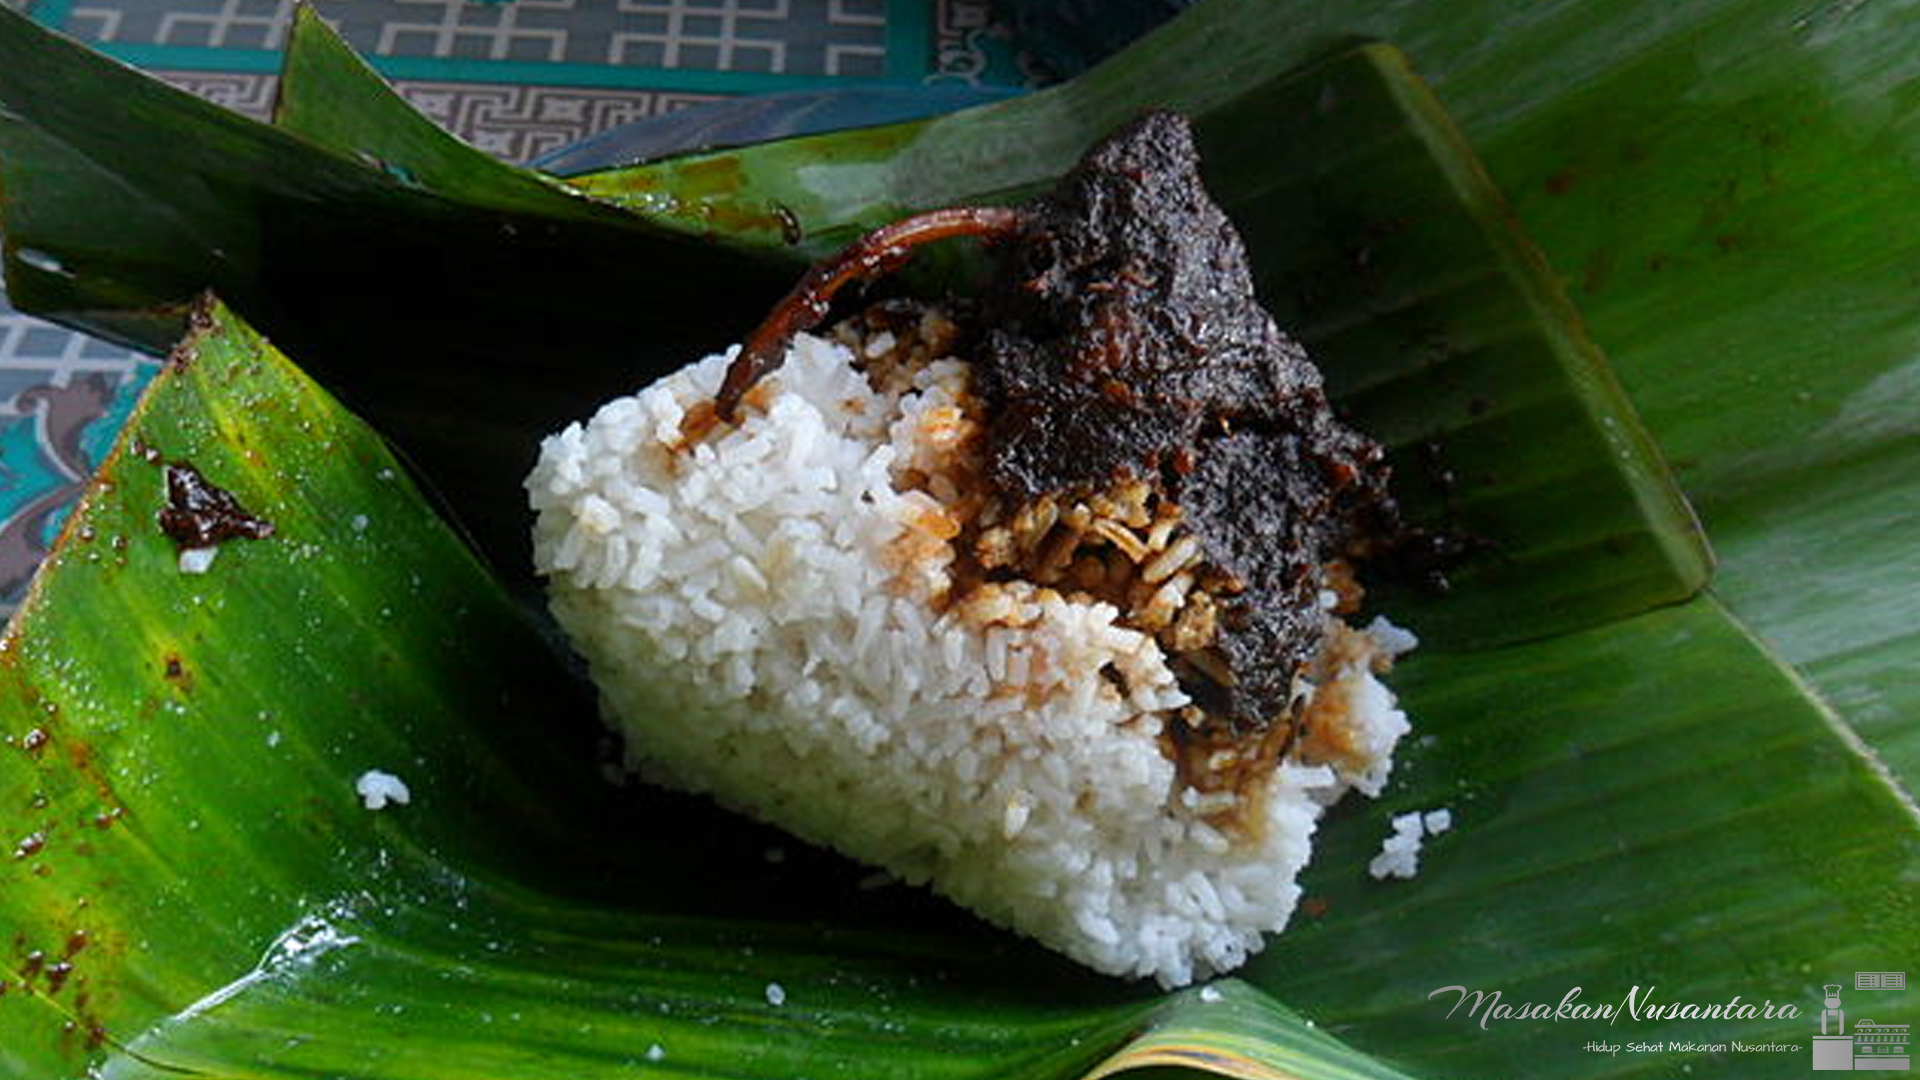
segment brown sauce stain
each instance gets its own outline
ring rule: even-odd
[[[1381,674],[1391,668],[1391,657],[1374,651],[1366,633],[1339,626],[1329,636],[1325,650],[1314,664],[1319,690],[1300,713],[1301,737],[1295,753],[1298,759],[1309,764],[1326,764],[1348,773],[1364,772],[1371,760],[1359,744],[1360,720],[1350,712],[1346,684],[1358,675],[1349,676],[1343,673],[1368,669]]]
[[[187,315],[187,332],[168,354],[167,365],[172,368],[188,368],[198,359],[198,351],[203,339],[215,331],[215,323],[208,304],[209,294],[203,294],[189,309]]]
[[[742,405],[749,409],[762,412],[770,408],[775,392],[775,383],[767,381],[762,381],[745,393],[741,400]]]
[[[732,192],[738,190],[743,180],[743,172],[739,160],[731,155],[723,155],[704,160],[685,163],[676,168],[676,178],[683,189],[700,188],[707,192]]]
[[[669,455],[676,456],[690,452],[692,448],[724,424],[714,399],[702,398],[686,410],[679,428],[678,439],[667,447]],[[740,402],[744,408],[763,413],[770,409],[776,390],[776,383],[771,380],[764,380],[756,384],[743,395]]]
[[[159,526],[181,551],[209,548],[234,538],[263,539],[272,536],[275,530],[272,523],[247,511],[232,493],[211,483],[190,462],[174,461],[165,465],[166,505],[156,514]]]
[[[191,692],[195,684],[194,676],[178,653],[167,653],[163,659],[162,666],[164,678],[184,692]]]
[[[93,790],[101,802],[112,808],[119,808],[123,803],[107,778],[103,769],[98,765],[93,747],[85,741],[66,736],[61,740],[67,749],[67,755],[70,765]]]
[[[1245,585],[1193,553],[1175,556],[1185,533],[1179,513],[1149,481],[1128,481],[1100,490],[1078,490],[1021,502],[994,485],[987,475],[986,403],[968,386],[948,387],[958,404],[927,409],[919,419],[914,455],[895,474],[895,489],[931,497],[911,512],[883,553],[896,589],[906,594],[930,585],[932,606],[983,631],[997,625],[1019,630],[1031,621],[1020,609],[1058,597],[1110,603],[1121,612],[1119,624],[1156,638],[1174,663],[1217,659],[1206,655],[1215,633],[1213,614]],[[1233,796],[1222,808],[1203,813],[1207,823],[1242,842],[1258,841],[1272,775],[1295,742],[1297,727],[1290,712],[1258,728],[1236,724],[1196,708],[1162,717],[1160,745],[1184,788]],[[831,336],[854,351],[875,390],[904,392],[927,363],[955,354],[945,339],[932,349],[915,329],[920,314],[897,301],[873,307],[833,328]],[[1019,685],[996,685],[992,696],[1041,706],[1058,688],[1047,684],[1051,660],[1027,650],[1022,658],[1027,675]],[[1325,584],[1345,611],[1357,610],[1365,594],[1350,563],[1335,559],[1324,567]],[[1176,576],[1189,581],[1167,611],[1153,597]],[[868,355],[868,341],[884,330],[894,343],[883,355]],[[1211,678],[1234,676],[1216,661]]]
[[[719,414],[712,399],[702,398],[686,411],[680,424],[678,440],[669,447],[670,452],[677,455],[689,451],[693,445],[705,439],[719,424]]]
[[[1296,741],[1297,725],[1289,720],[1276,721],[1257,731],[1238,730],[1223,720],[1188,709],[1166,717],[1160,737],[1161,751],[1174,765],[1181,784],[1205,795],[1229,793],[1236,797],[1229,806],[1203,814],[1202,819],[1226,835],[1257,845],[1262,839],[1271,778]]]
[[[1336,683],[1323,688],[1303,714],[1304,733],[1300,745],[1300,757],[1307,761],[1353,767],[1363,764],[1354,741],[1356,733],[1342,695],[1330,694]]]
[[[985,432],[984,448],[954,455],[924,432],[914,479],[944,510],[914,512],[887,553],[899,576],[952,582],[944,599],[977,625],[1009,619],[1041,589],[1115,604],[1122,625],[1158,640],[1195,705],[1161,718],[1162,748],[1187,787],[1208,796],[1207,821],[1257,841],[1273,772],[1290,751],[1354,754],[1358,732],[1327,692],[1318,710],[1297,707],[1295,673],[1326,664],[1340,644],[1319,603],[1323,587],[1346,599],[1359,588],[1325,581],[1328,560],[1386,544],[1401,532],[1379,446],[1335,418],[1303,349],[1280,333],[1258,305],[1238,237],[1201,188],[1191,133],[1171,114],[1151,114],[1090,152],[1056,190],[1008,217],[996,235],[1011,236],[978,311],[996,329],[972,354],[987,407],[972,422]],[[907,232],[880,231],[814,271],[741,350],[718,400],[690,408],[674,448],[683,450],[735,415],[728,389],[757,387],[774,354],[755,343],[824,317],[831,286],[890,267],[905,256]],[[1021,689],[1039,693],[1052,661],[1030,649]],[[1551,195],[1574,185],[1571,167],[1548,181]],[[1158,206],[1115,221],[1105,207]],[[955,492],[978,493],[979,503],[963,510]],[[1370,269],[1369,249],[1354,253],[1357,272]],[[1188,265],[1208,267],[1202,278],[1176,272]]]

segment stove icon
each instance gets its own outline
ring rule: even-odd
[[[1910,1069],[1909,1043],[1909,1024],[1884,1024],[1864,1019],[1855,1023],[1853,1041],[1853,1066],[1856,1070],[1873,1069],[1889,1069],[1906,1070]]]

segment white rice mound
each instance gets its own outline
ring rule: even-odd
[[[920,885],[1110,975],[1151,976],[1170,988],[1234,969],[1290,918],[1317,817],[1352,785],[1376,794],[1408,722],[1371,670],[1413,643],[1387,624],[1349,632],[1338,675],[1311,692],[1348,698],[1354,753],[1327,765],[1284,761],[1253,807],[1249,827],[1224,831],[1207,822],[1208,800],[1182,784],[1158,744],[1162,714],[1188,702],[1152,637],[1117,625],[1114,607],[1034,592],[1014,617],[987,626],[930,602],[948,582],[939,531],[939,502],[924,492],[896,488],[896,474],[936,452],[966,369],[952,360],[924,367],[904,395],[874,391],[846,348],[803,334],[744,420],[677,450],[686,411],[715,394],[732,353],[710,357],[546,440],[527,485],[535,512],[536,566],[548,576],[552,610],[590,666],[607,718],[626,735],[630,763],[648,780],[697,792]],[[1125,691],[1100,673],[1109,664],[1124,677]]]

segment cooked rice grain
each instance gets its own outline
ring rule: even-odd
[[[1189,702],[1154,637],[1119,624],[1115,606],[1012,585],[947,606],[954,561],[952,523],[916,481],[937,473],[964,411],[965,366],[946,359],[892,372],[875,391],[845,346],[802,335],[767,393],[740,423],[684,445],[682,419],[716,392],[731,354],[711,357],[548,438],[527,485],[536,514],[536,564],[549,578],[552,609],[589,663],[609,718],[627,736],[630,761],[649,780],[696,791],[935,891],[1102,971],[1180,985],[1235,968],[1289,920],[1317,816],[1352,785],[1377,792],[1407,721],[1373,671],[1410,643],[1390,632],[1348,631],[1318,709],[1346,732],[1324,764],[1288,757],[1254,791],[1201,793],[1182,783],[1162,748],[1161,727]],[[1219,827],[1220,800],[1242,801],[1239,827]],[[1177,542],[1156,560],[1176,568],[1186,557]]]

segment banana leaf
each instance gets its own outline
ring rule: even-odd
[[[1331,374],[1332,390],[1363,428],[1389,444],[1403,479],[1397,493],[1415,515],[1477,538],[1502,554],[1460,569],[1458,595],[1429,606],[1418,593],[1397,595],[1396,611],[1443,642],[1478,644],[1549,633],[1686,597],[1704,582],[1710,562],[1696,524],[1649,438],[1534,250],[1505,219],[1498,195],[1459,134],[1395,50],[1377,45],[1260,82],[1228,103],[1199,114],[1209,188],[1256,239],[1264,294]],[[897,206],[814,206],[809,198],[806,161],[846,162],[845,142],[875,137],[859,132],[573,180],[572,186],[724,244],[826,253],[853,227],[875,227]],[[507,166],[470,160],[474,153],[418,115],[315,16],[296,21],[275,123],[340,154],[376,154],[427,187],[455,196],[489,182],[530,183]],[[1228,133],[1269,129],[1276,117],[1294,118],[1254,153]],[[1560,489],[1585,504],[1577,519],[1554,509],[1540,493]],[[1421,482],[1444,472],[1469,476],[1464,493]],[[1459,308],[1475,312],[1470,327],[1450,317]],[[978,197],[955,189],[946,204]],[[1109,113],[1119,122],[1139,103]],[[851,181],[826,190],[858,192]]]
[[[16,992],[0,998],[1,1064],[22,1075],[569,1075],[1074,1075],[1173,1065],[1233,1075],[1802,1075],[1821,985],[1915,960],[1912,670],[1916,429],[1908,347],[1916,232],[1897,211],[1913,197],[1913,31],[1898,7],[1789,10],[1756,0],[1700,5],[1210,4],[1063,91],[921,125],[772,146],[576,181],[582,192],[635,201],[646,243],[721,230],[708,250],[758,266],[794,258],[763,222],[775,203],[802,223],[803,251],[903,208],[1031,191],[1117,116],[1151,102],[1229,117],[1281,74],[1372,35],[1412,55],[1573,293],[1700,509],[1724,563],[1713,593],[1672,608],[1705,568],[1667,498],[1627,498],[1671,574],[1613,609],[1489,638],[1480,652],[1416,658],[1399,679],[1423,732],[1382,807],[1350,808],[1327,823],[1305,914],[1240,978],[1171,999],[1090,979],[916,897],[861,894],[856,870],[810,851],[767,864],[769,837],[698,806],[638,792],[626,806],[585,780],[591,736],[559,734],[580,709],[502,706],[499,694],[561,682],[496,590],[419,503],[379,502],[419,533],[343,570],[328,546],[272,569],[271,595],[206,591],[214,575],[287,554],[272,541],[229,543],[194,606],[151,523],[154,468],[123,450],[80,519],[130,543],[125,575],[107,581],[75,526],[15,629],[3,796],[42,841],[6,867],[0,910]],[[239,184],[215,202],[153,199],[164,221],[125,257],[88,245],[80,194],[164,171],[115,146],[101,117],[20,92],[17,83],[108,86],[197,134],[205,119],[0,21],[0,165],[12,266],[55,263],[43,309],[161,336],[150,309],[215,276],[220,258],[171,241],[250,213],[272,189]],[[1386,170],[1436,161],[1455,225],[1438,251],[1382,248],[1413,276],[1382,296],[1425,301],[1463,326],[1522,324],[1550,371],[1596,370],[1589,348],[1445,116],[1371,52]],[[216,314],[189,365],[157,383],[135,429],[183,446],[269,517],[340,538],[339,501],[299,505],[262,463],[351,497],[395,468],[375,453],[324,456],[252,404],[275,395],[224,370],[306,387],[251,334]],[[1550,1004],[1575,984],[1599,1001],[1657,985],[1663,1001],[1792,1000],[1795,1018],[1579,1023],[1465,1020],[1429,994],[1452,984]],[[428,223],[480,219],[492,194],[432,194],[440,179],[397,137],[361,161],[288,109],[289,138],[211,127],[265,157],[318,154]],[[333,382],[362,386],[333,345],[391,330],[325,274],[307,274],[307,315],[271,308],[288,280],[243,260],[217,279]],[[179,651],[198,691],[227,682],[210,726],[173,721],[178,681],[149,639],[176,623],[274,675],[209,680]],[[1460,818],[1415,882],[1373,883],[1363,871],[1392,811],[1443,806]],[[1385,350],[1399,305],[1364,303],[1359,331],[1331,312],[1319,344],[1356,403],[1370,387],[1346,367]],[[286,713],[313,759],[282,773],[262,745],[220,754],[250,698]],[[350,794],[362,746],[406,767],[419,803],[369,816]],[[451,601],[388,637],[361,638],[420,566]],[[1798,1042],[1799,1052],[1592,1053],[1594,1039]],[[218,608],[264,611],[309,629],[261,658]],[[138,853],[88,877],[74,835],[90,810]],[[1206,137],[1210,153],[1293,138],[1245,113]],[[1530,318],[1490,321],[1486,290],[1446,291],[1452,254]],[[1587,425],[1627,421],[1602,373],[1577,393]],[[1848,1004],[1898,1022],[1915,1013],[1912,993],[1862,993]],[[1266,295],[1284,310],[1290,266],[1255,236]],[[357,94],[336,132],[403,130]],[[1649,449],[1611,490],[1667,492]],[[258,456],[175,437],[194,428],[243,433]],[[87,771],[99,759],[127,765],[111,805]],[[531,278],[480,295],[552,305]],[[1572,588],[1635,580],[1580,566],[1559,575]],[[381,656],[406,656],[407,680],[335,678],[381,671]],[[312,794],[292,825],[265,798]],[[1576,538],[1589,519],[1576,499],[1559,534]],[[88,954],[105,961],[78,1001]],[[1364,138],[1333,173],[1368,159]]]
[[[183,312],[199,289],[215,288],[283,341],[387,430],[401,434],[408,457],[433,474],[437,490],[463,509],[460,522],[502,566],[524,567],[529,551],[512,480],[528,468],[530,430],[556,427],[578,416],[585,401],[627,391],[637,368],[608,358],[699,355],[728,341],[736,304],[767,305],[791,282],[791,267],[697,243],[647,220],[540,182],[466,150],[463,160],[485,178],[450,195],[428,190],[402,167],[370,152],[338,155],[174,90],[31,24],[22,14],[0,10],[0,79],[8,84],[0,111],[0,186],[9,296],[21,310],[45,312],[143,349],[162,353],[181,333]],[[497,369],[509,364],[551,373],[501,394],[447,372]],[[515,301],[529,281],[558,282],[533,306]],[[120,118],[102,125],[102,107]]]
[[[1368,37],[1390,41],[1413,60],[1580,306],[1585,323],[1668,454],[1724,561],[1718,593],[1801,672],[1911,786],[1920,774],[1920,681],[1907,676],[1920,652],[1920,624],[1908,615],[1920,577],[1920,487],[1920,410],[1915,410],[1911,335],[1920,251],[1912,162],[1920,142],[1920,33],[1914,5],[1717,0],[1676,8],[1648,0],[1518,5],[1491,0],[1422,5],[1346,0],[1325,3],[1214,0],[1061,91],[913,127],[791,143],[575,178],[586,193],[712,215],[734,201],[784,200],[823,240],[838,238],[861,221],[965,197],[999,197],[1041,184],[1120,111],[1150,101],[1206,115],[1266,72],[1314,60]],[[1276,133],[1240,127],[1218,141],[1266,149]],[[674,204],[657,193],[691,191]]]
[[[780,839],[693,802],[606,784],[589,704],[503,591],[428,506],[380,440],[222,306],[207,300],[97,477],[7,638],[0,789],[28,838],[4,868],[10,993],[0,1000],[0,1066],[8,1076],[311,1075],[366,1077],[619,1075],[645,1062],[696,1075],[1072,1075],[1121,1050],[1175,1057],[1184,1050],[1308,1077],[1396,1077],[1247,987],[1220,1003],[1154,995],[1090,975],[923,902],[863,896],[858,870],[814,852],[772,864],[763,853]],[[187,463],[274,527],[270,538],[225,542],[206,574],[185,573],[154,512],[167,501],[165,469]],[[364,809],[355,782],[378,767],[409,785],[406,805]],[[662,879],[697,841],[705,867]],[[1219,1029],[1257,1034],[1240,1048]]]
[[[860,871],[814,851],[769,862],[777,837],[687,800],[608,786],[578,689],[458,537],[431,512],[382,442],[224,309],[210,303],[138,409],[7,636],[0,790],[28,829],[3,871],[13,993],[0,1000],[0,1063],[13,1075],[372,1077],[623,1075],[653,1066],[693,1075],[1095,1076],[1170,1063],[1234,1076],[1385,1077],[1513,1069],[1555,1047],[1527,1030],[1468,1039],[1408,988],[1491,970],[1517,996],[1568,977],[1620,981],[1675,959],[1665,932],[1678,918],[1715,937],[1739,929],[1742,955],[1785,955],[1840,914],[1896,941],[1913,931],[1884,867],[1912,857],[1908,809],[1790,678],[1706,600],[1549,641],[1410,665],[1408,691],[1435,743],[1411,757],[1395,805],[1455,805],[1472,846],[1399,889],[1367,880],[1362,867],[1384,822],[1374,813],[1336,821],[1312,883],[1321,913],[1240,978],[1166,998],[1096,977],[919,899],[862,892]],[[228,541],[206,575],[186,574],[156,519],[167,464],[189,463],[275,527],[271,538]],[[1802,991],[1803,960],[1690,977],[1688,992],[1714,998],[1760,985]],[[1324,1022],[1370,1029],[1411,1074],[1357,1051],[1278,1002],[1313,1001]],[[379,767],[409,783],[408,803],[375,812],[359,805],[355,780]],[[1739,700],[1673,704],[1687,684],[1744,688]],[[1823,951],[1826,964],[1874,965],[1871,939]],[[1695,791],[1681,829],[1655,794],[1679,783]],[[1743,1024],[1746,1038],[1791,1037],[1798,1024]],[[1593,666],[1651,669],[1650,678],[1584,677]],[[1742,921],[1758,865],[1768,901]],[[1665,884],[1691,874],[1720,886],[1675,894]],[[1750,744],[1770,751],[1771,770],[1748,768]],[[1545,969],[1502,963],[1515,955],[1555,958]],[[1585,690],[1543,700],[1538,681]],[[1836,864],[1831,830],[1853,838]],[[1739,721],[1752,744],[1723,737]],[[1720,917],[1698,926],[1703,898]]]
[[[241,120],[19,23],[10,64],[0,37],[0,92],[22,104],[0,133],[23,149],[0,157],[0,180],[21,193],[2,217],[21,306],[83,323],[98,299],[171,307],[180,285],[124,254],[126,229],[89,213],[76,223],[58,210],[96,205],[105,194],[43,164],[42,141],[199,224],[194,233],[249,236],[274,223],[260,242],[227,240],[218,249],[252,253],[201,267],[202,279],[248,313],[402,442],[502,566],[528,564],[518,485],[537,440],[643,376],[663,373],[698,355],[688,336],[739,334],[769,301],[725,261],[782,267],[825,242],[804,237],[880,223],[887,207],[814,205],[802,158],[858,163],[872,132],[770,145],[771,168],[744,153],[673,164],[664,209],[623,191],[616,204],[582,180],[566,187],[485,158],[417,115],[308,8],[292,33],[273,130]],[[1256,68],[1239,95],[1201,114],[1211,189],[1253,230],[1265,289],[1307,341],[1325,354],[1343,403],[1395,451],[1404,501],[1436,530],[1471,536],[1493,552],[1459,570],[1460,594],[1434,605],[1418,590],[1395,598],[1401,617],[1457,647],[1539,636],[1688,597],[1704,582],[1709,558],[1692,516],[1624,396],[1458,134],[1392,50],[1373,48],[1300,72]],[[138,100],[150,129],[172,133],[165,154],[137,152],[101,135],[49,84],[84,85],[102,100]],[[1274,117],[1293,117],[1282,157],[1248,155],[1212,132],[1268,129]],[[497,237],[548,236],[572,266],[552,270]],[[493,293],[549,273],[569,282],[532,307]],[[1115,125],[1141,108],[1140,99],[1112,100],[1095,84],[1092,104]],[[403,225],[381,220],[377,237],[348,223],[390,199]],[[1002,110],[966,113],[988,138],[1009,122]],[[175,277],[204,260],[195,250],[165,247]],[[186,202],[181,190],[239,192],[219,207]],[[412,286],[451,265],[452,296]],[[595,266],[600,253],[650,269],[645,275]],[[1024,161],[1064,172],[1084,145],[1050,162],[1037,153]],[[312,184],[330,171],[346,178],[333,194]],[[98,297],[123,274],[138,291]],[[300,258],[273,258],[285,231]],[[1422,480],[1449,474],[1463,478],[1458,491]],[[863,192],[868,182],[846,177],[832,189]]]

